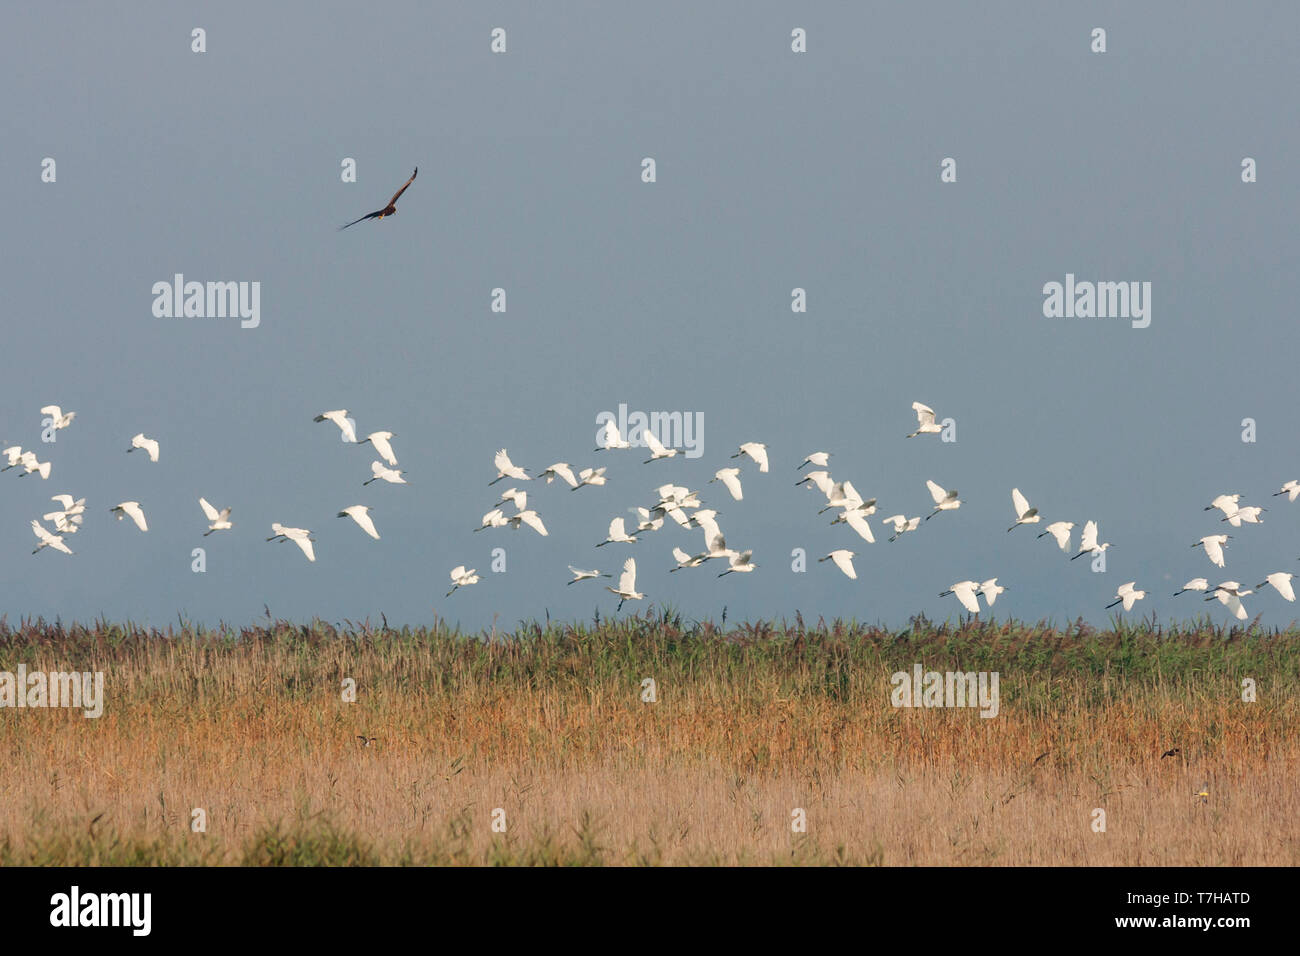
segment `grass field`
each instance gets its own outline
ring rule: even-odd
[[[0,709],[0,864],[768,864],[1295,865],[1300,862],[1300,633],[1194,624],[1170,629],[1143,622],[1113,630],[1009,623],[937,625],[919,619],[902,632],[837,623],[716,625],[688,622],[669,612],[586,624],[523,624],[510,633],[465,636],[440,625],[420,630],[270,622],[261,627],[212,629],[0,624],[0,669],[104,671],[106,704],[98,720],[67,709]],[[892,707],[890,675],[919,663],[928,671],[997,671],[1001,710],[989,720],[973,709]],[[642,702],[645,678],[655,680],[658,702]],[[191,831],[194,807],[206,814],[206,832]],[[356,702],[342,700],[346,678],[356,680]],[[806,832],[791,831],[796,807],[806,815]],[[1256,684],[1256,702],[1242,701],[1246,678]],[[496,809],[504,811],[505,833],[492,830]],[[1105,832],[1093,830],[1097,808],[1105,811]]]

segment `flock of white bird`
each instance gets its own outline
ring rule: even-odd
[[[65,493],[51,496],[62,507],[31,521],[31,528],[38,542],[33,554],[47,548],[70,555],[74,553],[65,539],[79,532],[84,521],[85,500]],[[383,460],[390,465],[398,464],[390,443],[392,432],[377,431],[358,441],[346,410],[334,410],[316,416],[315,421],[333,421],[350,441],[357,444],[371,443]],[[51,462],[39,462],[36,454],[15,445],[0,450],[7,462],[0,471],[22,467],[21,477],[37,473],[44,479],[49,479],[52,468]],[[266,541],[293,541],[310,561],[315,562],[314,539],[310,530],[272,522],[272,534]],[[232,508],[219,509],[200,496],[197,503],[209,525],[203,536],[233,529]],[[139,501],[131,500],[114,505],[109,511],[119,519],[129,518],[141,532],[149,532],[148,520]],[[370,506],[357,504],[346,507],[336,514],[341,518],[350,518],[369,536],[378,540],[380,536],[369,514]],[[64,413],[58,405],[49,405],[39,409],[49,427],[57,431],[72,425],[76,412]],[[157,463],[160,458],[160,443],[138,432],[131,439],[127,452],[144,451],[150,462]],[[372,476],[363,485],[382,479],[391,483],[406,484],[399,471],[386,467],[380,460],[372,463]],[[53,530],[46,528],[41,521],[52,523]]]
[[[754,571],[753,551],[730,548],[717,520],[719,511],[705,506],[701,491],[666,482],[654,489],[656,501],[635,507],[635,528],[622,515],[611,518],[606,538],[594,547],[633,544],[671,522],[682,529],[703,532],[703,549],[693,553],[674,545],[672,572],[698,568],[711,560],[727,565],[717,576]],[[876,498],[864,499],[849,480],[836,481],[829,471],[830,452],[809,453],[796,467],[797,471],[813,466],[796,484],[822,494],[826,504],[817,512],[837,511],[830,524],[843,524],[868,545],[876,541],[870,520],[877,510]],[[348,443],[372,446],[378,457],[364,486],[376,481],[406,485],[392,445],[392,431],[376,431],[359,438],[346,408],[318,414],[313,421],[335,423]],[[84,520],[86,499],[63,493],[50,498],[61,506],[30,523],[38,542],[33,554],[47,548],[72,555],[66,538],[79,532]],[[1209,591],[1206,601],[1219,600],[1240,621],[1248,616],[1240,598],[1268,586],[1288,602],[1295,601],[1291,572],[1270,572],[1252,591],[1236,581],[1223,581],[1213,588],[1205,576],[1192,579],[1174,594]],[[540,513],[529,505],[529,492],[510,486],[474,530],[527,526],[543,538],[549,534]],[[894,514],[880,519],[892,543],[941,513],[962,507],[958,492],[926,480],[933,508],[927,515]],[[995,578],[957,581],[939,595],[954,596],[971,615],[981,612],[981,596],[989,609],[1007,588]],[[575,469],[567,462],[555,462],[535,475],[549,485],[558,480],[574,491],[606,485],[606,466]],[[1219,495],[1203,510],[1223,512],[1220,520],[1235,528],[1261,523],[1264,507],[1241,504],[1241,493]],[[53,466],[32,452],[13,445],[0,450],[6,461],[0,472],[18,468],[22,477],[38,474],[48,480]],[[605,588],[618,598],[618,611],[628,602],[647,598],[636,587],[636,559],[627,556],[616,584]],[[293,541],[310,562],[316,561],[312,531],[273,522],[267,541]],[[1069,560],[1103,554],[1112,544],[1099,541],[1098,522],[1089,519],[1083,526],[1078,549]],[[1006,531],[1042,522],[1042,516],[1017,487],[1010,495],[1015,521]],[[502,449],[493,456],[497,475],[488,483],[535,480]],[[205,535],[233,529],[230,506],[219,510],[201,496],[197,501],[208,526]],[[709,483],[720,483],[733,501],[743,501],[742,466],[719,467]],[[338,518],[349,518],[371,539],[381,538],[366,504],[352,504],[337,512]],[[1194,543],[1218,569],[1225,566],[1224,552],[1230,533],[1206,535]],[[769,472],[768,449],[760,442],[746,442],[730,457],[750,461],[761,475]],[[907,438],[943,433],[933,410],[920,402],[912,403],[918,426]],[[612,421],[606,423],[595,452],[626,450],[634,447]],[[832,563],[845,576],[856,581],[855,550],[839,547],[817,560]],[[1045,525],[1038,538],[1051,536],[1061,551],[1069,553],[1074,522],[1059,520]],[[118,519],[129,518],[142,533],[150,529],[139,501],[124,501],[109,509]],[[648,429],[640,436],[650,456],[643,464],[674,458],[680,450],[667,447]],[[1132,581],[1120,585],[1111,604],[1129,611],[1147,594]],[[76,415],[50,404],[40,410],[48,427],[61,430],[70,426]],[[476,570],[460,564],[450,571],[451,588],[445,596],[481,580]],[[140,433],[132,437],[127,452],[144,451],[151,462],[159,462],[159,442]],[[570,585],[614,575],[572,566]],[[1274,495],[1300,499],[1300,480],[1289,480]]]

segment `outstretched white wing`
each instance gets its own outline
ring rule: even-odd
[[[1014,508],[1016,513],[1017,519],[1023,518],[1030,507],[1028,501],[1018,488],[1013,488],[1011,493]]]
[[[517,517],[523,522],[527,524],[541,536],[547,536],[548,532],[539,516],[535,511],[529,510],[521,512]]]
[[[874,543],[875,539],[866,517],[858,510],[846,512],[844,521],[866,541],[869,543]]]
[[[630,557],[625,561],[619,581],[619,591],[628,594],[635,593],[636,566],[634,558]]]
[[[944,502],[948,495],[947,491],[932,480],[927,480],[926,483],[933,500],[936,505]]]
[[[853,554],[846,550],[837,550],[832,552],[830,556],[833,562],[848,578],[856,580],[857,575],[852,560]]]
[[[718,471],[715,475],[716,479],[722,482],[734,499],[738,501],[743,499],[743,492],[737,469],[724,468]]]

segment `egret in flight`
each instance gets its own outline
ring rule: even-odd
[[[199,504],[205,516],[210,523],[209,528],[203,535],[207,536],[218,530],[230,530],[234,524],[230,521],[231,507],[219,511],[204,498],[200,497]]]
[[[1073,522],[1058,521],[1046,526],[1045,530],[1037,536],[1041,538],[1047,535],[1052,535],[1061,550],[1068,551]]]
[[[159,459],[159,444],[157,440],[147,438],[143,433],[138,433],[131,439],[131,447],[127,449],[127,453],[137,450],[145,450],[150,460],[156,463]]]
[[[1017,518],[1016,522],[1006,530],[1011,531],[1022,524],[1038,523],[1040,519],[1037,508],[1030,506],[1026,498],[1017,488],[1013,488],[1011,493],[1013,504]]]
[[[842,573],[849,578],[856,580],[857,576],[852,560],[855,556],[855,552],[845,549],[838,549],[817,560],[821,562],[831,560]]]
[[[1090,519],[1085,525],[1081,540],[1081,547],[1079,551],[1071,560],[1075,560],[1087,553],[1095,555],[1102,553],[1110,547],[1110,542],[1098,544],[1098,527],[1096,521]]]
[[[756,442],[748,442],[740,445],[737,453],[733,454],[732,458],[747,456],[757,463],[760,472],[765,473],[769,471],[767,449],[765,444]]]
[[[628,557],[624,563],[617,587],[606,586],[606,589],[620,598],[616,612],[620,611],[625,601],[630,600],[641,600],[645,598],[644,594],[636,591],[636,564],[634,558]]]
[[[918,422],[917,430],[905,437],[909,438],[927,434],[938,434],[942,431],[942,427],[936,423],[936,416],[934,410],[920,402],[913,402],[912,407],[917,416]]]
[[[1122,603],[1125,612],[1131,611],[1137,601],[1143,599],[1146,595],[1146,591],[1136,589],[1134,580],[1120,585],[1116,592],[1116,600],[1107,606],[1107,610]]]
[[[339,427],[345,441],[352,443],[357,442],[354,426],[349,418],[347,409],[341,409],[324,412],[316,416],[312,421],[317,422],[331,421]]]
[[[479,579],[475,569],[466,569],[462,564],[452,569],[450,573],[450,579],[453,585],[451,589],[446,593],[445,597],[450,597],[453,592],[461,587],[478,583]]]
[[[315,562],[313,543],[314,539],[310,538],[311,532],[307,529],[288,527],[274,521],[271,526],[274,535],[267,538],[268,542],[278,540],[282,543],[287,540],[291,540],[299,547],[310,562]]]
[[[498,476],[488,484],[493,484],[507,477],[517,480],[531,480],[524,469],[513,464],[508,455],[507,450],[503,448],[497,452],[494,458],[494,464],[498,471]]]
[[[354,505],[346,508],[337,513],[338,518],[350,518],[367,534],[374,539],[379,540],[380,536],[369,514],[370,506],[362,505]]]
[[[147,532],[148,528],[145,516],[138,501],[127,501],[115,506],[109,510],[115,514],[119,521],[124,517],[130,517],[140,531]]]
[[[59,405],[48,405],[40,409],[40,414],[49,416],[51,420],[51,427],[56,430],[67,428],[72,422],[75,417],[76,413],[74,412],[63,413]]]
[[[977,598],[977,593],[981,586],[979,582],[968,580],[957,582],[945,591],[940,593],[940,597],[951,595],[955,596],[963,606],[972,614],[978,614],[980,609]]]

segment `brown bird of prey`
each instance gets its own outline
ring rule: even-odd
[[[396,213],[395,205],[397,201],[415,179],[418,172],[418,165],[411,177],[393,196],[385,208],[371,213],[341,227],[340,231],[360,222],[372,219],[380,219]]]

